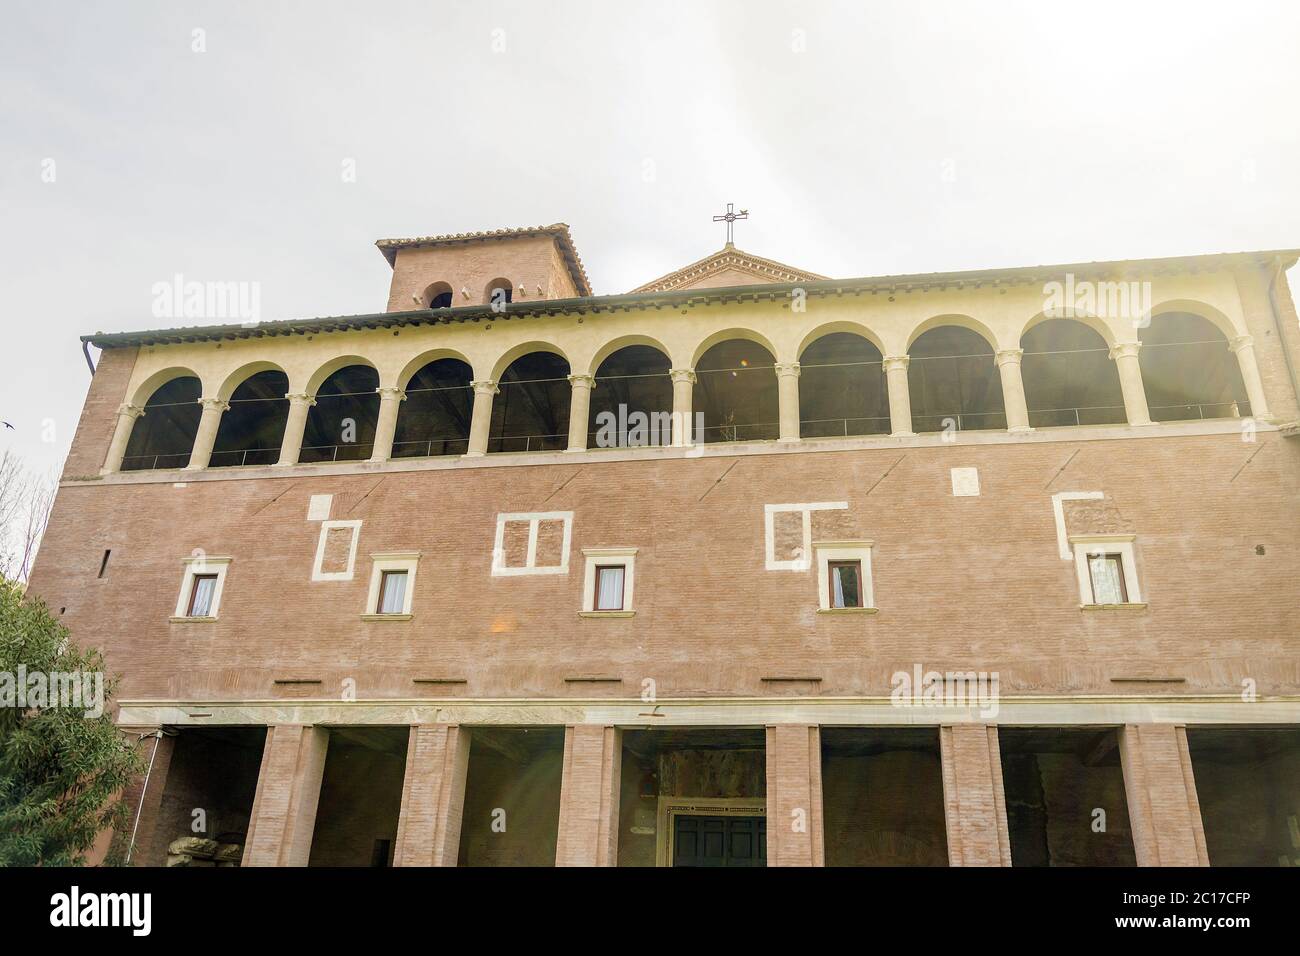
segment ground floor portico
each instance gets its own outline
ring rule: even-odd
[[[227,702],[123,701],[117,722],[139,737],[150,771],[127,795],[133,806],[132,863],[149,866],[177,863],[176,840],[197,837],[214,841],[243,866],[589,866],[1300,865],[1300,699],[1004,697],[995,706],[901,706],[887,698],[768,698],[346,701],[298,700]]]

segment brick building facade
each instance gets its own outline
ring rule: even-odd
[[[626,295],[594,296],[566,226],[379,242],[395,272],[384,314],[86,336],[102,350],[31,586],[122,678],[116,720],[146,748],[152,769],[136,789],[135,862],[160,865],[202,808],[207,837],[242,846],[243,865],[374,865],[1272,864],[1300,859],[1300,435],[1300,330],[1283,275],[1295,251],[831,281],[730,247]],[[626,425],[639,410],[663,429]]]

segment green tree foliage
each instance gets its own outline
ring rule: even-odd
[[[0,866],[64,866],[85,864],[87,853],[100,833],[110,828],[122,834],[129,821],[129,810],[118,795],[143,768],[133,740],[118,731],[106,709],[116,682],[103,678],[105,713],[88,718],[87,707],[13,706],[12,689],[21,664],[27,674],[104,674],[104,661],[98,650],[83,650],[71,641],[69,632],[39,600],[26,598],[18,584],[0,578],[0,684],[7,678],[11,701],[0,700]]]

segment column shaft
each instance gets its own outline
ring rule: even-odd
[[[682,447],[691,445],[698,441],[703,441],[703,435],[693,435],[693,387],[696,381],[695,370],[688,368],[670,370],[673,391],[672,432],[671,440],[674,447]]]
[[[1000,374],[1003,393],[1008,432],[1022,432],[1031,430],[1023,381],[1021,363],[1023,349],[1009,349],[996,352],[996,359]]]
[[[595,384],[593,375],[569,375],[568,380],[571,386],[571,398],[567,452],[578,452],[587,450],[588,427],[591,392]]]
[[[222,413],[230,407],[228,402],[219,399],[203,398],[198,401],[202,408],[201,416],[194,441],[190,459],[184,470],[201,470],[208,466],[219,428]]]
[[[883,363],[886,374],[891,426],[891,437],[909,437],[914,435],[910,403],[908,372],[909,356],[903,355],[884,358]]]
[[[405,390],[395,387],[382,387],[375,389],[380,397],[380,405],[371,457],[371,462],[383,462],[391,459],[393,442],[401,403],[406,397]]]
[[[1117,343],[1110,350],[1109,355],[1116,363],[1125,405],[1128,423],[1135,426],[1152,424],[1144,388],[1138,354],[1140,342]]]
[[[119,407],[113,435],[101,474],[115,473],[120,470],[136,419],[146,413],[141,406],[125,403]]]
[[[471,383],[474,393],[469,442],[466,457],[478,457],[486,454],[489,438],[491,424],[493,397],[499,390],[496,381],[484,380]]]
[[[1233,339],[1230,346],[1237,358],[1251,408],[1251,418],[1263,420],[1272,420],[1253,345],[1253,336],[1245,335]]]
[[[316,403],[314,397],[303,393],[286,394],[289,406],[283,437],[280,455],[277,466],[297,465],[310,407]]]
[[[788,443],[800,441],[799,381],[800,369],[799,363],[776,363],[775,368],[778,380],[779,418],[779,441]]]

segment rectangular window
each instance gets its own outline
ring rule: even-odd
[[[1126,604],[1128,599],[1124,576],[1122,556],[1117,553],[1106,553],[1088,555],[1088,567],[1091,579],[1093,594],[1094,604]]]
[[[212,616],[212,604],[218,578],[217,574],[194,574],[192,580],[192,588],[186,616],[193,617],[207,617]]]
[[[408,572],[404,570],[386,570],[382,572],[378,602],[377,613],[384,614],[400,614],[405,612],[405,598]]]
[[[594,609],[598,611],[609,610],[622,610],[624,605],[624,579],[625,569],[622,564],[612,566],[597,566],[596,571],[596,585]]]
[[[862,607],[861,561],[829,561],[828,566],[830,581],[830,602],[829,607],[837,609]]]

